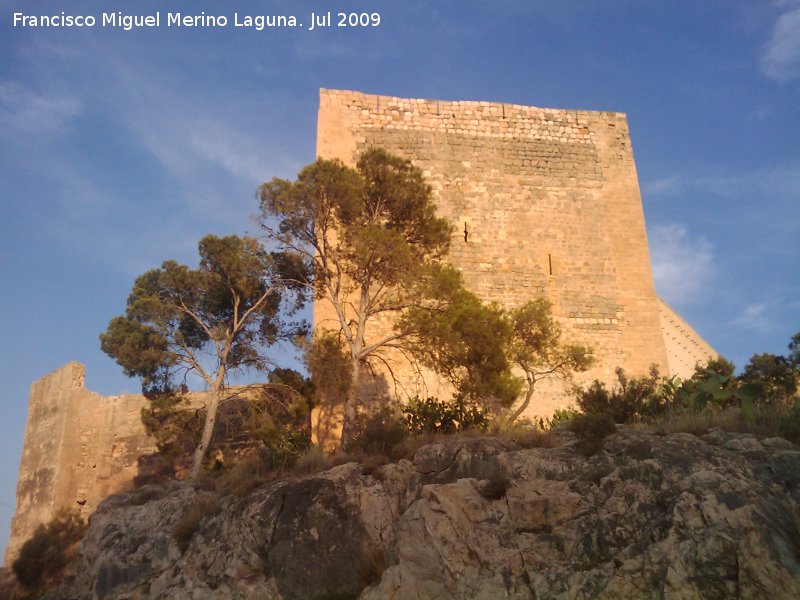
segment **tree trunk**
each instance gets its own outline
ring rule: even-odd
[[[205,417],[204,425],[201,439],[194,453],[190,474],[190,479],[195,480],[199,474],[213,435],[217,412],[221,398],[222,390],[216,386],[210,391],[211,399]]]
[[[344,452],[348,451],[350,445],[355,431],[357,416],[357,407],[359,400],[359,391],[360,361],[355,359],[352,363],[352,382],[350,388],[347,392],[345,399],[342,431],[340,443],[340,449]]]
[[[508,421],[509,425],[513,423],[528,407],[534,391],[535,382],[528,379],[528,387],[525,398],[522,403],[514,412],[511,416]]]

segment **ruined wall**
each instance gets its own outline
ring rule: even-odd
[[[38,525],[50,521],[60,509],[76,509],[85,517],[93,511],[101,500],[129,485],[137,471],[137,457],[155,451],[154,442],[146,435],[141,421],[140,412],[146,401],[141,395],[130,395],[105,397],[84,388],[85,366],[76,362],[70,362],[60,369],[36,381],[31,386],[25,435],[16,495],[16,508],[11,527],[10,539],[4,559],[7,565],[15,558],[20,547],[32,534]]]
[[[467,286],[481,297],[513,308],[539,295],[549,298],[568,339],[592,346],[598,359],[595,368],[577,378],[583,383],[596,379],[613,382],[615,368],[622,365],[629,374],[645,374],[652,363],[668,374],[670,369],[650,264],[641,200],[626,118],[622,113],[548,109],[498,103],[407,99],[335,90],[320,90],[317,155],[354,164],[363,149],[376,145],[409,159],[423,171],[434,192],[439,212],[456,225],[449,260],[463,273]],[[544,385],[531,409],[531,414],[548,414],[566,401],[559,384]],[[429,373],[423,381],[403,367],[400,386],[406,394],[440,392]],[[324,326],[331,307],[316,303],[314,324]]]

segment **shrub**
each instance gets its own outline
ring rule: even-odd
[[[756,406],[751,413],[746,414],[738,407],[730,407],[718,410],[706,410],[699,412],[688,411],[683,413],[671,414],[657,420],[653,424],[657,429],[671,433],[682,432],[703,435],[713,428],[729,432],[750,433],[762,438],[767,437],[781,437],[800,446],[800,401],[791,408],[781,406],[767,405]]]
[[[603,413],[609,415],[615,423],[631,423],[664,414],[671,407],[672,398],[662,392],[663,386],[659,385],[658,369],[653,365],[648,376],[629,378],[620,367],[616,369],[617,382],[611,390],[607,389],[604,383],[596,380],[585,390],[577,389],[575,393],[578,406],[583,413],[590,414]]]
[[[268,437],[265,436],[264,442],[265,446],[257,451],[261,460],[271,469],[279,470],[293,467],[299,458],[304,455],[311,445],[310,436],[304,431],[300,431],[284,428],[275,428]]]
[[[319,446],[311,445],[307,450],[297,461],[294,466],[294,472],[298,474],[311,474],[323,471],[331,467],[332,463],[331,459],[327,456]]]
[[[187,395],[171,392],[152,396],[149,406],[142,409],[141,414],[142,421],[148,434],[154,437],[160,455],[173,463],[181,457],[191,455],[201,436],[204,416],[204,410],[193,410],[190,406]]]
[[[800,445],[800,399],[798,399],[786,415],[785,418],[780,420],[779,431],[781,436],[795,444]]]
[[[453,402],[442,402],[437,398],[429,397],[424,400],[417,396],[413,398],[403,410],[408,429],[412,434],[431,433],[443,433],[447,434],[474,429],[485,430],[489,423],[488,410],[476,402],[469,400],[463,395],[455,395]]]
[[[75,511],[62,511],[49,523],[38,527],[31,538],[24,543],[20,550],[19,557],[12,563],[12,568],[19,582],[30,590],[42,590],[47,586],[58,582],[66,568],[75,557],[77,544],[85,534],[86,525]]]
[[[739,378],[739,382],[754,384],[758,390],[758,404],[784,405],[791,405],[798,388],[798,376],[800,372],[797,367],[793,365],[788,357],[766,354],[753,355]]]
[[[580,414],[574,407],[570,406],[563,409],[555,409],[551,417],[543,421],[542,420],[543,429],[553,429],[559,425],[567,422]]]
[[[383,409],[357,423],[352,439],[348,447],[348,452],[357,453],[363,453],[369,455],[384,455],[391,456],[393,449],[402,443],[408,436],[408,430],[402,419],[389,409]]]
[[[588,413],[590,414],[580,415],[575,417],[568,422],[568,426],[569,430],[575,433],[578,439],[578,451],[587,456],[595,454],[601,450],[604,438],[616,431],[616,426],[611,416],[606,413]]]
[[[510,480],[505,474],[499,465],[495,465],[488,477],[481,485],[479,489],[479,493],[484,499],[492,501],[503,498],[511,484]]]

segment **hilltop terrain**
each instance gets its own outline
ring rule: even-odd
[[[786,440],[712,430],[704,435],[672,434],[625,428],[605,438],[601,451],[587,457],[571,433],[555,433],[555,448],[523,448],[511,440],[487,437],[451,437],[420,447],[411,459],[376,467],[352,462],[318,473],[267,483],[246,493],[211,501],[215,494],[184,482],[149,485],[105,500],[92,517],[71,579],[47,598],[288,598],[651,598],[800,598],[800,449]]]

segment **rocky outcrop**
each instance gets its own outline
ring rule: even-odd
[[[576,451],[572,440],[555,449],[519,449],[512,442],[489,438],[452,438],[420,448],[413,458],[366,473],[354,462],[321,473],[266,485],[244,497],[226,497],[202,519],[184,552],[174,536],[174,525],[210,494],[183,483],[141,489],[106,500],[92,517],[73,581],[51,596],[55,598],[283,598],[287,599],[330,598],[398,599],[437,598],[622,598],[627,599],[800,598],[800,449],[783,440],[713,432],[700,438],[688,434],[660,435],[624,429],[606,439],[602,452],[587,458]]]

